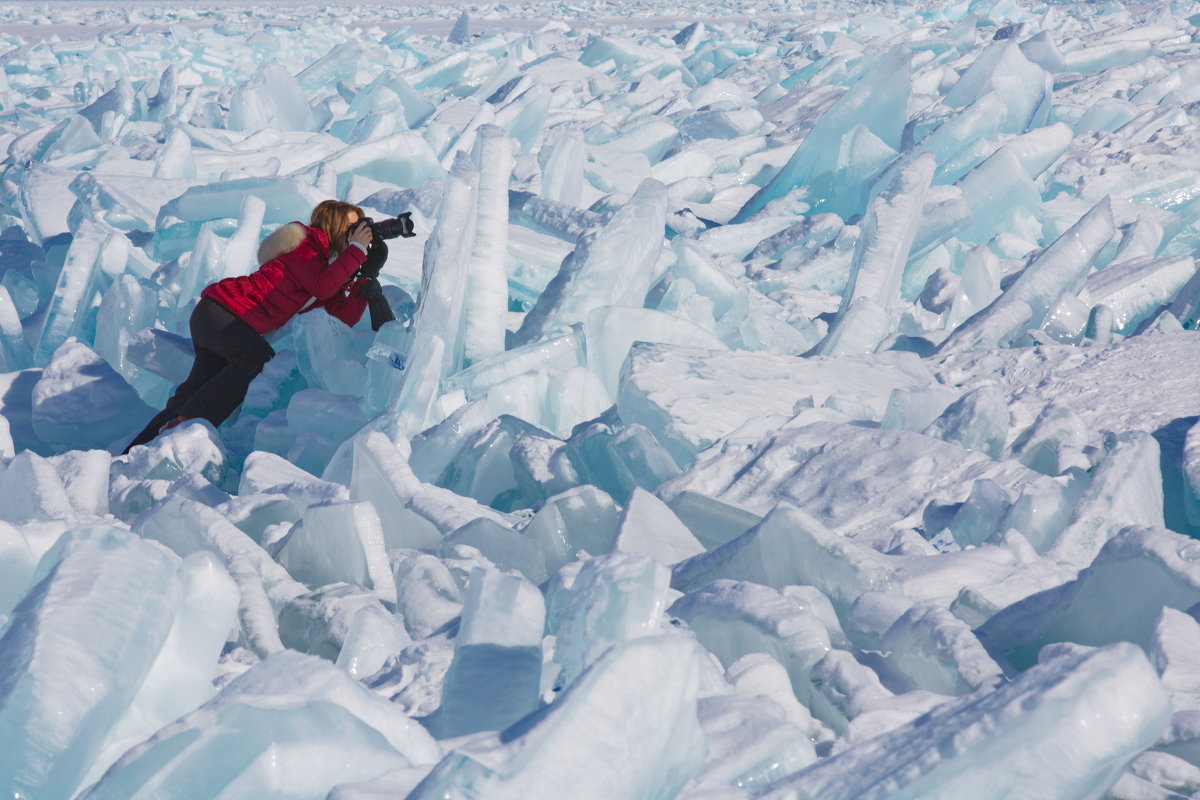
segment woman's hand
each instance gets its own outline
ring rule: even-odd
[[[356,224],[349,233],[347,238],[348,246],[356,243],[360,244],[365,248],[369,247],[373,239],[373,235],[369,226],[365,224]]]

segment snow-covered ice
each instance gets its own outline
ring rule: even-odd
[[[290,2],[155,5],[140,0],[117,7],[60,1],[0,5],[0,792],[26,798],[685,798],[1097,798],[1155,800],[1200,796],[1200,277],[1200,2],[899,1],[561,2],[306,5]],[[255,269],[261,239],[328,197],[351,201],[378,219],[411,212],[417,236],[393,239],[380,279],[397,318],[377,330],[307,313],[270,336],[275,355],[222,426],[195,419],[118,456],[190,369],[189,315],[204,285]]]

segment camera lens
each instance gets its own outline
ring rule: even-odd
[[[411,220],[411,212],[405,212],[394,218],[386,219],[371,223],[372,232],[374,236],[383,239],[390,239],[400,237],[410,237],[415,236],[413,224]]]

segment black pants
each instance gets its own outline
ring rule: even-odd
[[[202,297],[192,313],[189,325],[195,351],[195,359],[189,375],[173,394],[166,406],[130,443],[125,451],[152,440],[164,424],[177,416],[205,419],[217,427],[242,403],[250,383],[262,370],[275,353],[263,336],[214,300]]]

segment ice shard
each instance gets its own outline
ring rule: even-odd
[[[374,507],[367,502],[315,504],[305,511],[302,519],[289,535],[277,558],[293,577],[313,588],[342,581],[373,589],[382,601],[395,604],[396,589],[385,551],[382,527]]]
[[[483,731],[503,729],[537,709],[542,667],[542,639],[545,620],[545,601],[535,586],[522,578],[476,567],[471,574],[455,645],[454,658],[446,675],[438,721],[441,737],[448,738]]]
[[[238,678],[208,704],[167,726],[129,752],[102,777],[86,796],[94,800],[105,798],[185,797],[197,793],[264,797],[278,795],[319,800],[338,784],[365,780],[393,770],[437,760],[441,749],[418,724],[326,661],[296,653],[283,653],[265,660]]]
[[[522,533],[537,545],[545,560],[547,574],[552,574],[565,564],[573,560],[581,550],[594,555],[606,553],[611,550],[617,535],[619,509],[608,495],[593,485],[585,484],[549,498],[524,528]]]
[[[209,551],[219,556],[236,583],[241,596],[238,611],[242,642],[262,655],[282,650],[275,609],[305,592],[305,587],[296,581],[255,542],[216,511],[193,500],[175,496],[165,500],[137,517],[131,528],[142,537],[160,542],[184,557],[198,551]]]
[[[841,298],[843,313],[859,297],[869,297],[891,315],[898,302],[902,275],[921,219],[926,193],[933,178],[935,159],[928,154],[914,160],[898,172],[892,184],[872,200],[861,225],[862,233],[856,248],[849,286]]]
[[[1088,565],[1108,540],[1127,525],[1163,526],[1164,515],[1159,444],[1150,434],[1134,431],[1117,436],[1109,444],[1110,450],[1096,468],[1070,520],[1045,551],[1047,557],[1079,569]]]
[[[850,748],[760,792],[758,797],[776,799],[863,800],[888,797],[1101,797],[1135,756],[1156,740],[1169,723],[1170,700],[1141,649],[1124,642],[1099,649],[1063,646],[1046,651],[1040,664],[997,690],[980,692],[940,706],[908,724]]]
[[[789,722],[779,704],[765,696],[723,695],[701,699],[698,704],[698,716],[706,737],[708,756],[700,781],[716,785],[726,785],[750,790],[765,786],[814,762],[816,755],[813,745],[806,733]]]
[[[815,616],[772,588],[747,582],[716,580],[700,589],[689,593],[671,605],[668,613],[685,621],[701,643],[727,667],[749,653],[765,653],[776,659],[788,672],[796,697],[821,717],[821,710],[813,706],[809,670],[830,651],[829,635],[823,623]]]
[[[572,324],[585,321],[590,312],[605,305],[643,306],[647,293],[657,278],[655,266],[659,259],[667,210],[666,187],[649,178],[641,184],[628,203],[620,208],[604,227],[582,239],[528,314],[514,337],[514,344],[529,344]]]
[[[1120,641],[1134,642],[1148,648],[1153,640],[1156,620],[1164,607],[1187,610],[1200,601],[1200,572],[1196,565],[1200,552],[1192,540],[1161,528],[1129,526],[1108,542],[1089,566],[1074,580],[1046,589],[1001,611],[980,627],[980,632],[994,646],[1021,667],[1031,662],[1040,648],[1056,641],[1098,646]]]
[[[1052,304],[1065,292],[1076,292],[1083,287],[1085,279],[1101,249],[1110,242],[1116,231],[1110,201],[1106,198],[1094,206],[1074,225],[1035,258],[994,302],[957,328],[937,349],[942,353],[996,346],[993,342],[1005,343],[1028,327],[1036,326],[1052,308]]]
[[[85,326],[85,317],[96,293],[104,291],[114,275],[124,271],[129,243],[125,238],[94,223],[88,223],[75,233],[51,300],[46,311],[41,332],[34,350],[34,356],[38,363],[45,363],[55,351],[71,337],[80,335]]]
[[[664,502],[642,488],[635,488],[622,510],[617,537],[614,546],[617,550],[649,556],[664,565],[668,566],[704,552],[705,548]]]
[[[472,156],[478,175],[473,243],[470,250],[465,291],[464,363],[471,364],[491,355],[504,351],[508,304],[508,292],[506,268],[508,231],[508,187],[513,161],[511,140],[503,129],[488,125],[479,128]]]
[[[1049,115],[1052,96],[1052,77],[1041,67],[1029,59],[1015,40],[997,40],[981,53],[946,94],[944,101],[948,106],[955,108],[964,106],[990,91],[995,91],[1005,102],[1008,112],[1003,130],[1014,134],[1044,125]]]
[[[666,595],[669,584],[669,573],[662,565],[647,557],[630,553],[613,553],[586,560],[569,586],[557,586],[547,597],[548,612],[547,629],[556,636],[554,660],[562,667],[555,683],[557,690],[570,685],[593,663],[613,646],[636,638],[657,635],[662,629]]]
[[[33,428],[42,441],[71,448],[105,448],[116,441],[137,431],[154,413],[137,395],[133,388],[102,359],[83,343],[74,340],[66,342],[53,353],[33,391]]]
[[[181,593],[176,577],[177,558],[115,526],[99,526],[70,533],[44,558],[34,578],[35,585],[15,608],[0,640],[0,656],[6,678],[0,690],[0,729],[5,730],[5,745],[0,750],[0,781],[10,793],[32,796],[73,796],[104,743],[104,739],[137,693],[168,636]]]
[[[1181,290],[1196,273],[1195,263],[1191,258],[1184,256],[1171,258],[1138,258],[1110,265],[1101,271],[1089,276],[1084,290],[1089,301],[1095,304],[1102,303],[1110,308],[1114,315],[1114,330],[1125,336],[1136,331],[1141,323],[1179,295]]]
[[[895,150],[900,150],[902,133],[907,120],[907,100],[911,91],[910,54],[905,48],[895,47],[884,54],[822,115],[789,160],[774,178],[745,204],[734,218],[733,222],[743,222],[772,201],[784,196],[797,186],[809,186],[814,205],[831,198],[835,189],[832,179],[840,142],[856,125],[863,124],[883,143]]]
[[[706,747],[697,716],[697,697],[707,665],[703,651],[686,638],[673,636],[645,637],[610,650],[553,703],[498,734],[471,741],[450,752],[409,795],[410,800],[449,797],[527,798],[541,796],[569,796],[585,800],[607,800],[614,797],[673,797],[703,766]]]
[[[880,646],[884,656],[883,667],[897,691],[910,691],[918,688],[952,696],[962,696],[978,689],[993,688],[1004,681],[1003,673],[969,625],[958,619],[948,609],[925,605],[913,607],[892,625],[881,639]]]

